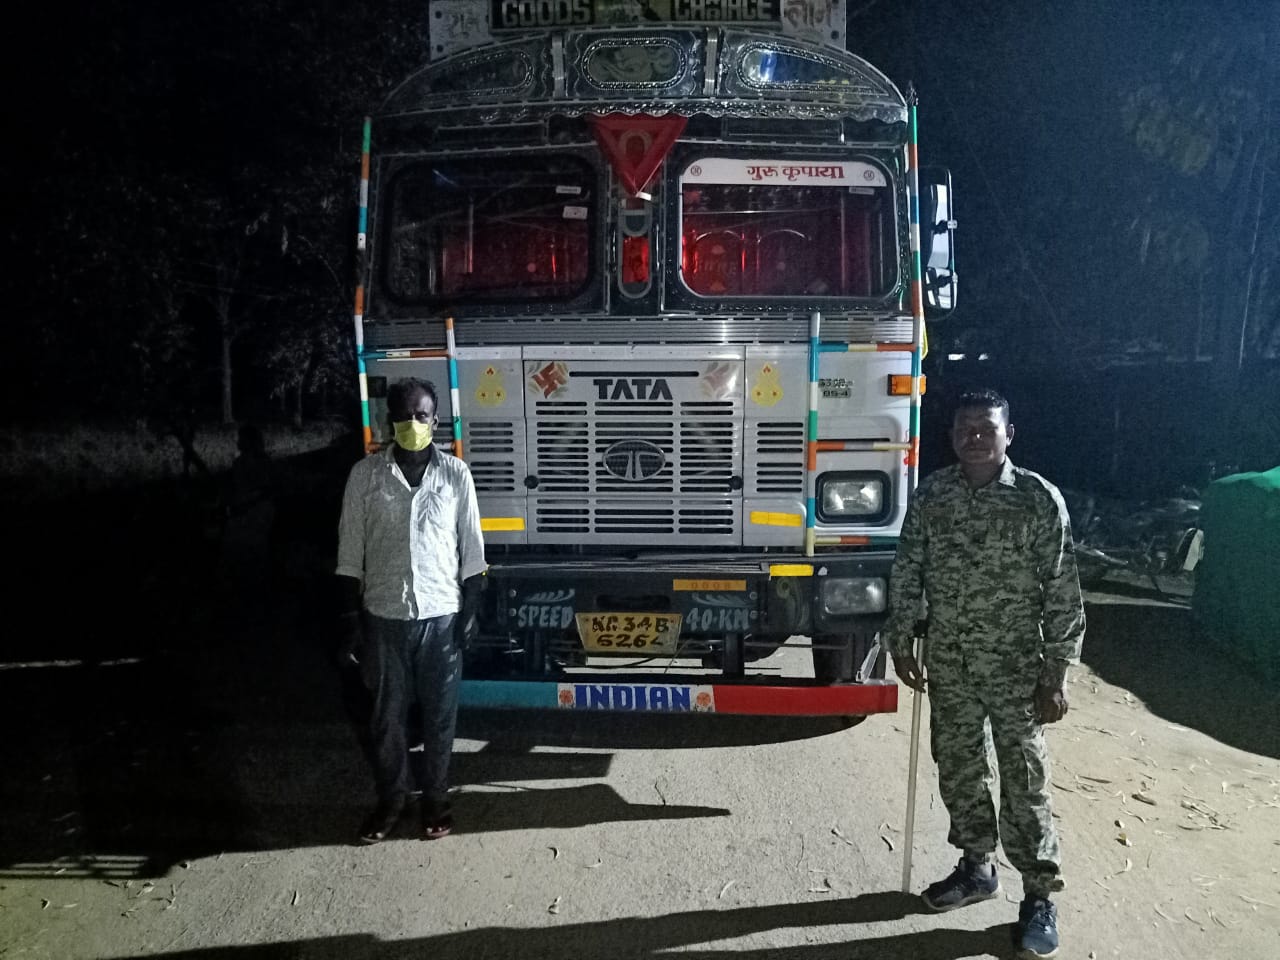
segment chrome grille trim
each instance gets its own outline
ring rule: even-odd
[[[581,344],[658,344],[805,343],[808,339],[808,315],[796,317],[777,316],[708,318],[528,317],[461,319],[454,324],[458,346]],[[440,346],[446,341],[443,320],[433,319],[366,320],[363,327],[367,350],[405,349]],[[823,317],[823,340],[839,342],[912,342],[911,318],[882,319]]]

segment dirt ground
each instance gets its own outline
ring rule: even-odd
[[[0,957],[62,959],[143,957],[194,960],[287,958],[688,957],[781,960],[1007,957],[1021,888],[1006,868],[1002,898],[947,915],[923,915],[917,897],[900,894],[910,705],[846,731],[831,722],[729,718],[463,713],[455,757],[459,827],[452,837],[428,844],[405,834],[374,848],[349,843],[370,799],[369,779],[341,707],[339,686],[298,610],[284,609],[260,629],[227,641],[215,628],[149,645],[101,635],[96,665],[0,668],[0,718],[6,725],[0,793]],[[1070,678],[1071,713],[1050,734],[1056,814],[1062,832],[1068,888],[1060,897],[1063,958],[1251,958],[1280,957],[1280,697],[1197,639],[1184,601],[1137,584],[1116,583],[1090,596],[1085,662]],[[955,858],[927,752],[921,765],[913,891],[948,871]],[[47,615],[29,627],[48,636],[66,628]]]

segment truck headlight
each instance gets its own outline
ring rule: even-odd
[[[888,476],[878,472],[827,472],[818,477],[818,489],[819,519],[826,521],[853,520],[857,522],[872,522],[883,520],[889,514]]]
[[[869,614],[883,612],[886,607],[886,581],[879,577],[859,577],[847,578],[827,577],[822,580],[821,591],[821,601],[824,612],[832,616],[847,616],[857,614]]]

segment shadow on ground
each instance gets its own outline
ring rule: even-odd
[[[539,928],[489,927],[392,942],[363,934],[240,947],[215,948],[146,955],[159,960],[338,960],[499,957],[558,958],[569,956],[625,958],[656,958],[674,955],[693,960],[955,960],[963,957],[1008,955],[1010,948],[1009,925],[996,925],[981,930],[931,929],[831,943],[744,949],[702,947],[696,945],[776,930],[897,921],[920,911],[918,898],[896,893],[868,893],[848,900],[683,912],[654,917],[626,917],[590,923],[563,923]]]
[[[338,448],[296,458],[281,468],[291,484],[278,498],[268,577],[239,577],[219,547],[216,481],[167,482],[152,488],[82,497],[74,507],[32,500],[10,520],[14,543],[22,544],[24,562],[9,583],[31,617],[28,627],[0,639],[0,769],[0,876],[158,876],[184,861],[219,853],[348,843],[372,801],[371,781],[351,724],[351,690],[331,664],[326,642],[336,522],[350,452]],[[555,746],[619,749],[746,744],[828,734],[840,728],[831,719],[568,715],[463,711],[458,736],[488,743],[481,752],[457,754],[454,781],[458,785],[604,778],[612,755],[556,751]],[[478,791],[459,803],[459,832],[730,815],[722,808],[628,803],[607,784],[600,782],[505,792]]]
[[[1088,626],[1082,660],[1107,682],[1126,688],[1145,703],[1152,713],[1168,721],[1195,729],[1223,743],[1261,755],[1280,759],[1280,693],[1266,685],[1249,667],[1215,645],[1197,628],[1188,605],[1163,601],[1160,594],[1128,586],[1123,593],[1093,594],[1087,606]]]
[[[136,634],[159,628],[143,616],[126,636],[116,623],[68,641],[81,655],[94,651],[80,666],[0,670],[0,721],[11,732],[0,746],[4,777],[0,785],[0,876],[93,876],[105,879],[163,875],[176,864],[224,852],[257,851],[349,843],[372,802],[371,780],[344,702],[350,703],[351,687],[330,663],[315,610],[323,607],[323,581],[289,585],[288,596],[250,629],[224,629],[225,618],[205,609],[172,636],[139,640]],[[776,718],[550,715],[485,710],[462,712],[457,733],[465,740],[485,742],[477,752],[466,742],[455,755],[452,781],[464,791],[458,802],[458,833],[541,827],[573,828],[598,823],[730,816],[720,807],[627,802],[606,782],[614,749],[741,744],[831,733],[831,720],[779,723]],[[521,790],[467,790],[478,785],[522,783]],[[591,748],[592,752],[557,750],[556,746]]]
[[[162,875],[181,862],[230,851],[260,851],[350,843],[372,799],[371,781],[351,725],[343,712],[340,678],[319,653],[297,642],[284,650],[252,647],[224,640],[186,656],[162,655],[125,665],[0,671],[0,722],[19,732],[4,742],[0,803],[6,811],[0,831],[0,876],[97,876],[105,879]],[[728,816],[727,808],[627,802],[606,782],[563,785],[566,779],[600,780],[610,772],[610,752],[576,753],[491,743],[479,751],[456,753],[453,781],[464,789],[458,803],[458,832],[489,832],[536,827],[570,828],[605,822]],[[466,791],[469,786],[517,781],[561,781],[509,791]]]

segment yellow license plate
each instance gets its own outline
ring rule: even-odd
[[[609,653],[674,654],[677,648],[682,619],[680,614],[612,613],[577,613],[575,617],[584,648],[590,652]]]

